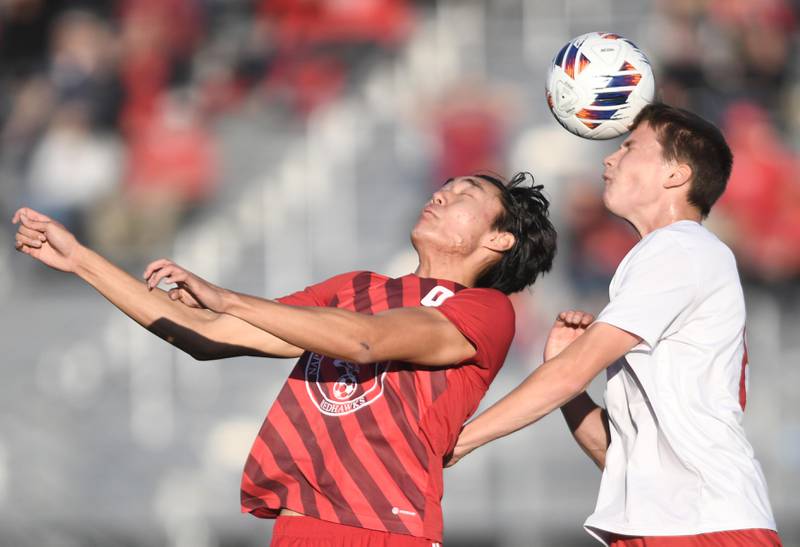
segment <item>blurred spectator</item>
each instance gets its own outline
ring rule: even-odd
[[[123,246],[128,257],[152,255],[154,248],[163,247],[171,241],[181,219],[194,208],[207,202],[216,189],[218,165],[216,144],[213,136],[204,124],[193,103],[187,100],[181,100],[174,95],[164,97],[159,104],[157,115],[131,137],[129,143],[128,162],[121,196],[100,208],[93,232],[95,243],[115,257]]]
[[[787,0],[682,0],[677,2],[662,0],[657,3],[661,13],[666,16],[662,22],[661,50],[658,56],[663,67],[662,76],[663,96],[667,102],[697,110],[714,119],[719,119],[726,102],[746,97],[775,112],[782,105],[790,78],[792,50],[797,19],[794,6]]]
[[[54,26],[52,34],[49,73],[49,79],[54,90],[57,102],[82,103],[88,114],[89,122],[96,127],[111,128],[115,126],[119,108],[120,92],[116,71],[117,50],[118,46],[108,25],[96,16],[87,11],[69,11],[60,16]]]
[[[498,87],[486,88],[480,83],[466,79],[456,83],[445,90],[436,104],[429,108],[424,120],[436,141],[438,151],[436,157],[432,183],[437,186],[449,178],[479,171],[506,172],[506,151],[510,121],[516,104],[515,96]]]
[[[75,101],[61,106],[57,111],[46,133],[34,150],[30,165],[29,178],[29,198],[32,206],[57,219],[78,233],[79,238],[83,237],[83,216],[96,202],[112,193],[118,187],[121,168],[121,144],[113,135],[93,132],[90,126],[90,115],[83,101]]]
[[[394,47],[402,43],[408,36],[412,27],[412,11],[407,0],[260,0],[259,5],[259,14],[273,22],[280,49],[290,51],[321,45],[329,45],[339,43],[357,43],[382,45],[388,47]]]
[[[51,23],[63,2],[56,0],[6,0],[0,3],[0,70],[5,77],[27,77],[43,69],[45,64],[48,44],[45,38],[48,34]]]
[[[561,233],[565,241],[563,248],[565,250],[569,277],[581,301],[596,298],[604,303],[608,297],[608,287],[617,267],[627,253],[637,242],[636,234],[625,222],[613,216],[606,210],[602,198],[600,185],[591,181],[579,179],[573,181],[569,186],[565,204],[564,227]]]
[[[737,254],[743,276],[753,282],[774,284],[800,277],[800,187],[794,175],[800,165],[797,155],[785,145],[781,131],[797,130],[800,101],[792,101],[792,95],[797,96],[796,69],[791,61],[796,54],[797,5],[789,0],[681,0],[677,2],[662,0],[657,3],[664,16],[660,57],[663,63],[662,92],[665,101],[695,110],[710,118],[721,122],[734,154],[734,166],[730,182],[711,221]]]
[[[342,92],[352,69],[366,53],[381,48],[388,50],[395,49],[407,39],[413,27],[413,14],[408,0],[260,0],[257,8],[262,30],[270,34],[270,44],[274,49],[275,59],[266,82],[268,93],[287,94],[291,105],[300,115],[307,115],[315,109],[328,103]]]
[[[724,218],[718,220],[721,229],[737,254],[743,274],[753,280],[773,282],[800,277],[800,186],[795,175],[800,169],[800,161],[797,155],[785,146],[765,110],[751,102],[740,102],[732,105],[727,111],[724,122],[724,130],[734,155],[733,171],[726,191],[721,199],[719,209]]]
[[[168,87],[184,85],[191,81],[192,56],[203,34],[203,18],[199,2],[192,0],[123,0],[120,4],[119,13],[122,36],[122,54],[120,70],[125,96],[121,124],[124,131],[131,133],[141,130],[149,124],[151,118],[157,115],[158,103]]]
[[[268,94],[281,96],[297,114],[306,117],[315,110],[329,103],[341,94],[346,84],[346,67],[335,55],[324,53],[314,53],[291,58],[285,57],[277,58],[266,82]]]
[[[11,107],[9,116],[2,129],[2,148],[6,161],[10,162],[15,170],[24,167],[29,152],[39,135],[46,127],[50,117],[55,100],[54,91],[48,80],[43,77],[32,77],[18,86],[17,93],[10,98]]]

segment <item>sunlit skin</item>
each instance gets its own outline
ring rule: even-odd
[[[606,323],[593,323],[592,315],[578,311],[568,311],[558,316],[549,335],[545,350],[545,362],[509,394],[465,426],[448,463],[452,465],[477,447],[531,424],[555,409],[562,407],[573,434],[586,453],[602,468],[605,463],[608,435],[602,410],[582,391],[595,376],[629,351],[641,341],[639,337]],[[665,159],[655,131],[647,124],[642,124],[629,135],[617,150],[604,159],[604,203],[611,212],[630,222],[642,237],[657,229],[681,220],[702,221],[700,210],[688,202],[692,171],[690,166],[679,161]]]
[[[449,279],[467,286],[474,286],[479,274],[498,260],[502,252],[511,248],[514,243],[514,236],[507,232],[500,232],[491,228],[502,209],[499,189],[492,184],[478,177],[467,176],[451,179],[436,192],[424,207],[411,233],[411,240],[419,256],[419,265],[415,273],[420,276]]]
[[[307,350],[357,363],[367,363],[384,360],[400,360],[421,365],[438,366],[459,362],[474,355],[475,348],[448,319],[434,309],[424,306],[394,309],[370,315],[329,307],[292,307],[269,300],[242,294],[214,285],[167,259],[155,260],[145,270],[142,284],[82,244],[58,222],[34,210],[22,207],[11,220],[17,225],[16,249],[55,269],[78,275],[129,316],[159,336],[198,359],[214,359],[236,355],[266,355],[278,357],[294,357]],[[411,236],[419,257],[418,275],[451,280],[469,287],[515,243],[513,235],[490,228],[502,209],[499,188],[477,177],[460,177],[445,184],[424,207]],[[162,281],[175,286],[166,292],[156,288]]]
[[[617,150],[605,158],[603,180],[605,185],[603,200],[609,211],[631,223],[642,237],[655,230],[681,220],[701,220],[701,212],[687,201],[692,172],[689,165],[673,160],[664,159],[662,146],[658,141],[656,131],[647,123],[640,125],[628,136]]]

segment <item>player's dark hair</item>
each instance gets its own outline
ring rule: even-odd
[[[503,209],[494,222],[493,229],[512,233],[516,241],[510,249],[504,252],[502,258],[481,274],[477,282],[477,287],[487,287],[496,289],[506,294],[517,292],[534,283],[538,276],[550,270],[556,253],[556,231],[549,218],[549,202],[542,192],[543,186],[534,184],[533,177],[529,172],[519,172],[506,183],[499,177],[485,173],[477,173],[473,175],[491,183],[501,191],[501,201]]]
[[[657,140],[662,146],[664,159],[688,164],[692,170],[688,199],[690,203],[700,210],[702,217],[706,218],[714,204],[724,191],[731,172],[733,157],[724,137],[716,126],[693,113],[661,103],[653,103],[643,108],[633,121],[632,130],[644,122],[656,131]]]

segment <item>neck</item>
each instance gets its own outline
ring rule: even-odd
[[[642,238],[656,230],[683,220],[689,220],[699,223],[703,220],[700,212],[695,207],[687,205],[678,205],[670,203],[651,212],[649,211],[643,213],[645,214],[632,215],[626,218],[634,227]]]
[[[419,264],[414,273],[418,276],[422,277],[449,280],[460,284],[466,287],[474,287],[478,281],[479,270],[467,266],[463,256],[443,256],[431,257],[419,255]]]

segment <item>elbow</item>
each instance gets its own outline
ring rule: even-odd
[[[385,355],[382,359],[380,347],[382,346],[380,332],[373,320],[362,324],[357,328],[353,330],[347,338],[347,344],[344,353],[343,358],[348,361],[360,365],[365,365],[385,360]],[[375,319],[371,317],[368,319]]]
[[[372,345],[365,341],[356,341],[353,345],[353,347],[346,358],[349,361],[359,365],[364,365],[373,363],[379,360],[374,350]]]

